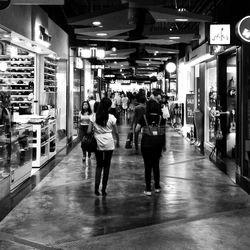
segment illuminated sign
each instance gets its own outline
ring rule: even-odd
[[[114,75],[110,74],[112,75],[104,75],[105,78],[114,78],[116,76]]]
[[[103,49],[99,49],[95,47],[91,47],[89,48],[78,48],[78,54],[77,52],[78,56],[79,56],[83,58],[104,58],[105,56],[105,50]]]
[[[245,17],[238,22],[236,26],[236,33],[242,41],[249,42],[250,42],[250,16],[247,16]]]
[[[211,24],[210,27],[210,44],[215,45],[223,45],[230,44],[230,24]]]
[[[104,69],[104,65],[91,65],[91,69]]]

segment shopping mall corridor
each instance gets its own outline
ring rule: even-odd
[[[162,191],[159,195],[155,193],[150,197],[144,195],[144,169],[141,155],[135,154],[134,149],[124,149],[128,126],[119,126],[121,142],[120,148],[115,150],[111,166],[110,175],[106,197],[98,197],[94,195],[94,187],[95,161],[93,156],[86,164],[82,163],[80,146],[78,145],[0,222],[0,249],[110,249],[193,249],[250,249],[250,197],[219,170],[206,157],[202,155],[179,134],[171,128],[167,128],[167,151],[163,153],[160,165]]]

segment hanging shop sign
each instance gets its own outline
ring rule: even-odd
[[[77,56],[79,56],[83,58],[104,58],[105,56],[105,50],[103,49],[98,48],[94,47],[86,47],[84,48],[80,47],[77,52]]]
[[[11,1],[12,0],[0,0],[0,10],[2,10],[6,8],[10,5]]]
[[[210,44],[215,45],[226,45],[230,44],[230,24],[211,24],[210,27]]]
[[[110,84],[117,84],[126,85],[130,85],[131,84],[131,80],[124,80],[120,79],[122,80],[118,79],[116,80],[112,80],[111,79]]]
[[[195,99],[195,98],[194,94],[186,94],[186,124],[193,124],[194,113]]]
[[[91,69],[104,69],[104,65],[91,65]]]
[[[111,75],[104,75],[105,78],[115,78],[115,75],[109,74]]]
[[[250,42],[250,16],[247,16],[245,17],[238,22],[236,26],[236,35],[244,42]]]

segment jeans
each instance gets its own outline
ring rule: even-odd
[[[141,150],[144,162],[145,172],[146,191],[151,191],[151,173],[153,169],[154,179],[155,189],[159,189],[160,187],[160,174],[159,163],[161,155],[162,147],[144,147],[142,144],[141,149]]]
[[[97,191],[99,188],[100,183],[101,179],[102,170],[103,170],[102,187],[102,191],[105,191],[106,189],[109,176],[109,172],[113,150],[105,151],[101,151],[97,150],[96,153],[96,161],[97,165],[96,165],[95,184],[95,190]]]

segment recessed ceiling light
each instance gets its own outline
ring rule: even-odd
[[[185,18],[176,18],[175,21],[180,22],[187,22],[189,20]]]
[[[97,26],[101,25],[101,22],[100,21],[94,21],[91,23],[95,26]]]
[[[114,64],[117,64],[116,60],[115,62],[114,60]]]
[[[173,37],[169,37],[169,39],[176,40],[181,38],[178,36],[171,36]]]
[[[116,47],[112,47],[112,51],[115,52],[117,50]]]
[[[109,54],[112,56],[117,56],[117,54],[113,53]]]
[[[4,33],[3,37],[7,38],[11,36],[9,34],[5,34]]]
[[[107,33],[98,33],[95,35],[100,36],[107,36]]]

